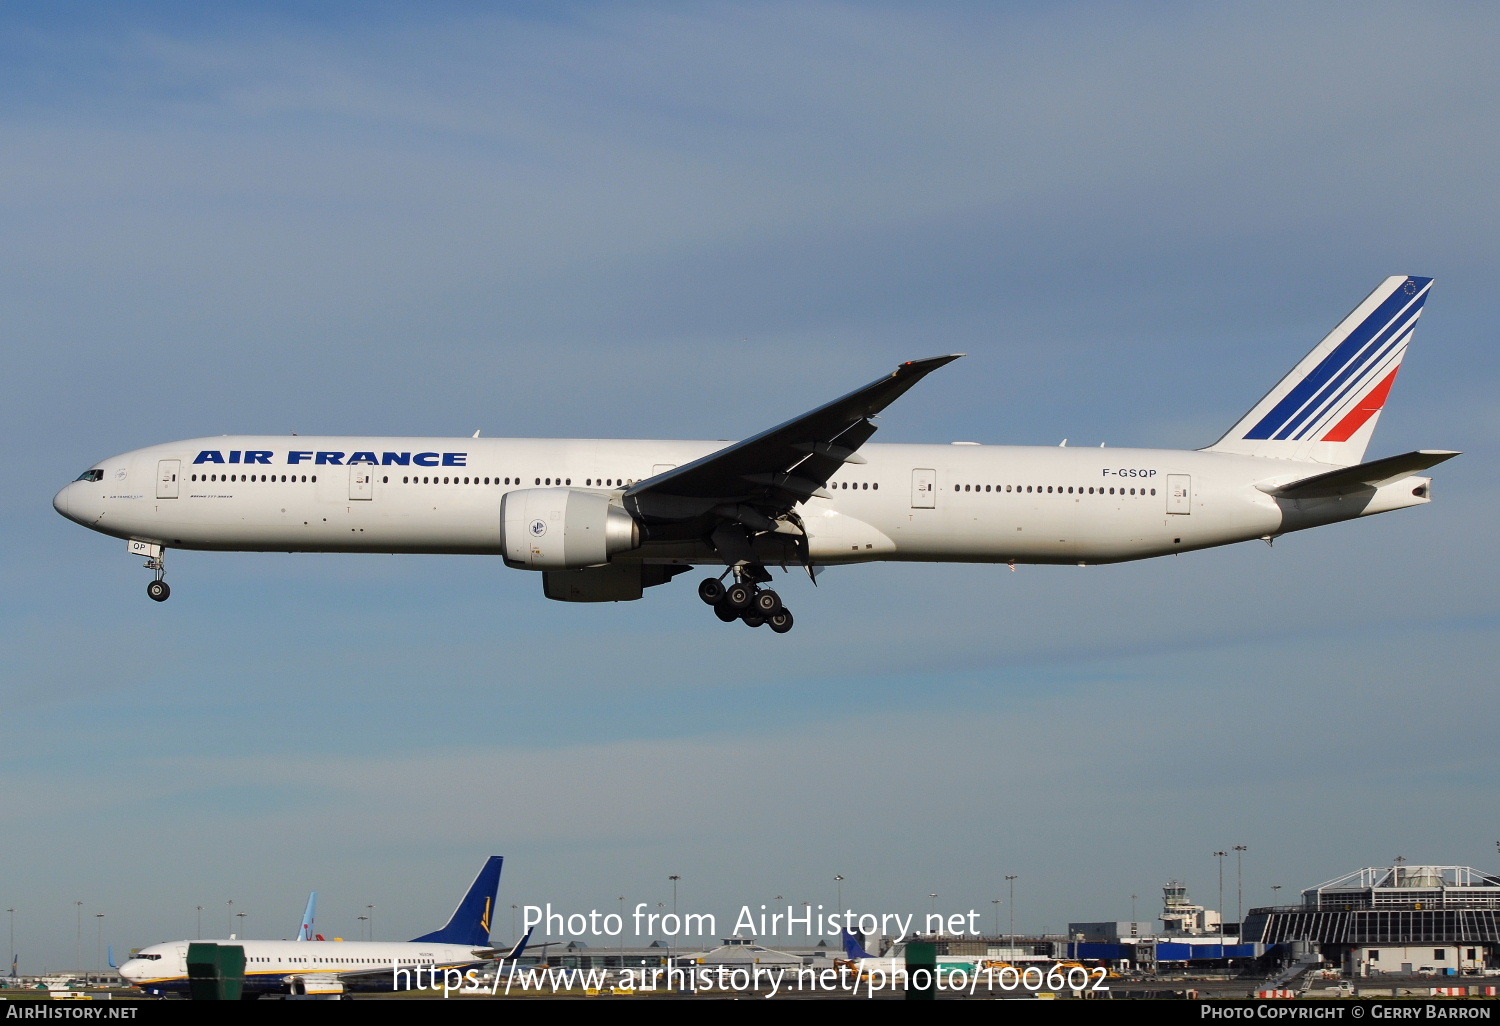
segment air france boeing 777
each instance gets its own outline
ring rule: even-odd
[[[555,439],[220,436],[157,445],[105,459],[57,493],[57,511],[88,528],[123,539],[155,574],[147,593],[158,602],[168,597],[163,559],[166,548],[209,550],[498,554],[509,567],[540,572],[546,597],[578,602],[631,600],[698,564],[725,568],[697,589],[721,620],[788,631],[793,617],[769,583],[771,567],[803,567],[813,576],[825,566],[879,560],[1072,564],[1112,563],[1257,539],[1429,502],[1430,480],[1419,473],[1459,453],[1430,449],[1361,462],[1431,285],[1430,277],[1388,277],[1215,444],[1197,451],[975,445],[868,444],[877,415],[926,375],[959,357],[951,355],[908,362],[861,389],[740,442]]]

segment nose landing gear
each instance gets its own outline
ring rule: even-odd
[[[159,553],[148,558],[145,564],[146,568],[154,571],[155,579],[148,584],[147,591],[148,597],[157,602],[164,602],[170,597],[170,588],[164,580],[164,553]]]

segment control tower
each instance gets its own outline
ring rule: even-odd
[[[1163,921],[1165,934],[1174,935],[1199,935],[1220,932],[1221,918],[1219,913],[1192,902],[1187,893],[1187,886],[1174,878],[1163,888],[1164,896],[1163,912],[1159,918]]]

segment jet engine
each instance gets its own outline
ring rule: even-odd
[[[503,496],[500,510],[502,551],[507,567],[543,571],[574,570],[606,564],[615,554],[639,547],[641,536],[639,524],[608,494],[573,488],[533,488],[508,492]]]

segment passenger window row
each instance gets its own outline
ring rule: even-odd
[[[520,486],[524,483],[520,477],[468,477],[446,476],[442,477],[428,476],[403,476],[401,480],[402,484],[458,484]],[[590,478],[585,480],[588,487],[608,487],[623,486],[635,483],[635,479],[596,479]],[[571,486],[573,479],[560,477],[536,477],[533,481],[534,486]],[[382,483],[390,483],[390,477],[382,477]]]
[[[952,489],[956,492],[999,492],[1106,495],[1155,496],[1158,489],[1113,487],[1105,488],[1101,486],[1042,486],[1000,485],[955,484]]]
[[[189,480],[196,482],[233,482],[306,483],[318,481],[316,475],[301,475],[231,474],[201,474],[193,473]]]

